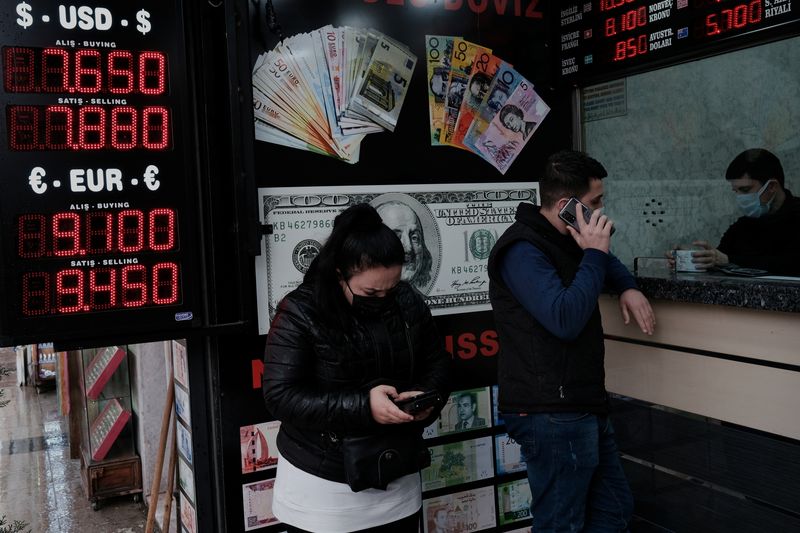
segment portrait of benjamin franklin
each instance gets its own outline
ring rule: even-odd
[[[439,263],[439,244],[438,227],[433,216],[425,206],[407,195],[399,193],[380,195],[372,203],[385,224],[395,232],[403,245],[405,254],[401,277],[423,293],[427,294],[435,281]],[[432,251],[430,246],[432,242],[436,249]]]

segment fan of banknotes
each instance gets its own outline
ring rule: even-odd
[[[504,174],[531,138],[551,108],[534,92],[533,84],[517,72],[512,65],[492,54],[492,50],[459,37],[427,35],[426,46],[431,142],[433,146],[452,146],[471,151],[483,158]]]
[[[395,129],[416,63],[416,57],[408,47],[373,29],[326,26],[309,33],[298,34],[284,40],[272,50],[261,55],[256,62],[253,73],[253,88],[256,138],[263,141],[328,155],[353,163],[358,162],[361,141],[366,134]]]

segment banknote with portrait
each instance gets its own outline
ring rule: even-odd
[[[496,526],[496,519],[494,499],[494,487],[488,486],[423,500],[424,533],[436,533],[471,532],[485,530]]]
[[[492,427],[490,394],[488,387],[462,390],[451,393],[446,404],[437,419],[423,430],[423,437],[427,439],[450,434]]]
[[[259,188],[260,219],[264,233],[260,254],[255,261],[259,314],[259,333],[265,334],[279,302],[288,293],[300,285],[306,272],[332,230],[335,217],[346,208],[359,203],[368,203],[375,207],[385,223],[397,233],[404,247],[405,257],[401,277],[421,292],[434,315],[490,310],[487,267],[489,254],[495,242],[514,220],[516,209],[520,202],[538,203],[538,184],[533,182],[504,183],[395,185],[287,188]]]

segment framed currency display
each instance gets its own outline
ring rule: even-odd
[[[429,439],[450,434],[483,429],[492,427],[490,394],[488,387],[479,388],[456,391],[452,393],[437,419],[423,431],[423,437]]]
[[[431,457],[431,465],[422,471],[422,488],[423,492],[460,484],[487,479],[493,477],[491,436],[476,439],[461,441],[433,446],[428,446]]]
[[[259,333],[266,333],[280,299],[300,284],[311,263],[330,233],[335,215],[352,205],[366,202],[374,206],[387,225],[399,233],[408,258],[403,267],[402,278],[421,292],[434,315],[489,310],[487,262],[491,248],[502,233],[513,221],[517,205],[522,201],[538,204],[538,183],[519,183],[383,185],[353,187],[259,188],[260,217],[264,233],[261,256],[256,258],[256,278],[258,297]],[[406,216],[414,222],[401,230],[398,221]]]
[[[122,348],[118,346],[111,346],[99,350],[86,369],[86,396],[93,400],[98,399],[102,392],[104,387],[116,370],[126,355],[126,351]]]
[[[90,440],[92,448],[92,459],[96,461],[101,461],[104,459],[121,432],[131,415],[130,411],[124,408],[116,398],[108,401],[103,409],[93,422],[90,428]]]
[[[497,526],[494,501],[494,486],[488,486],[439,496],[423,500],[423,524],[425,533],[435,533],[457,531],[479,531],[492,528]]]
[[[83,430],[80,444],[81,470],[86,495],[96,508],[101,500],[109,497],[131,494],[138,498],[142,488],[140,459],[136,452],[130,379],[127,354],[128,348],[122,344],[100,348],[84,349],[70,355],[79,359],[80,383],[85,394],[79,395],[80,401],[71,412],[71,416],[78,418]]]
[[[498,508],[498,525],[504,525],[524,520],[530,518],[531,491],[527,477],[502,484],[497,486]]]

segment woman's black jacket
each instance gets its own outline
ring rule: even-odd
[[[312,286],[304,282],[281,301],[268,333],[262,388],[267,409],[282,423],[277,442],[281,455],[295,466],[318,477],[340,482],[345,481],[340,444],[343,435],[361,435],[384,431],[419,432],[437,416],[440,405],[425,422],[383,426],[374,421],[370,409],[369,390],[379,384],[393,385],[399,390],[439,391],[442,398],[448,398],[450,357],[445,350],[430,313],[420,294],[407,283],[401,281],[395,292],[395,306],[382,316],[362,314],[355,309],[346,309],[352,320],[350,328],[323,321],[315,306]]]

